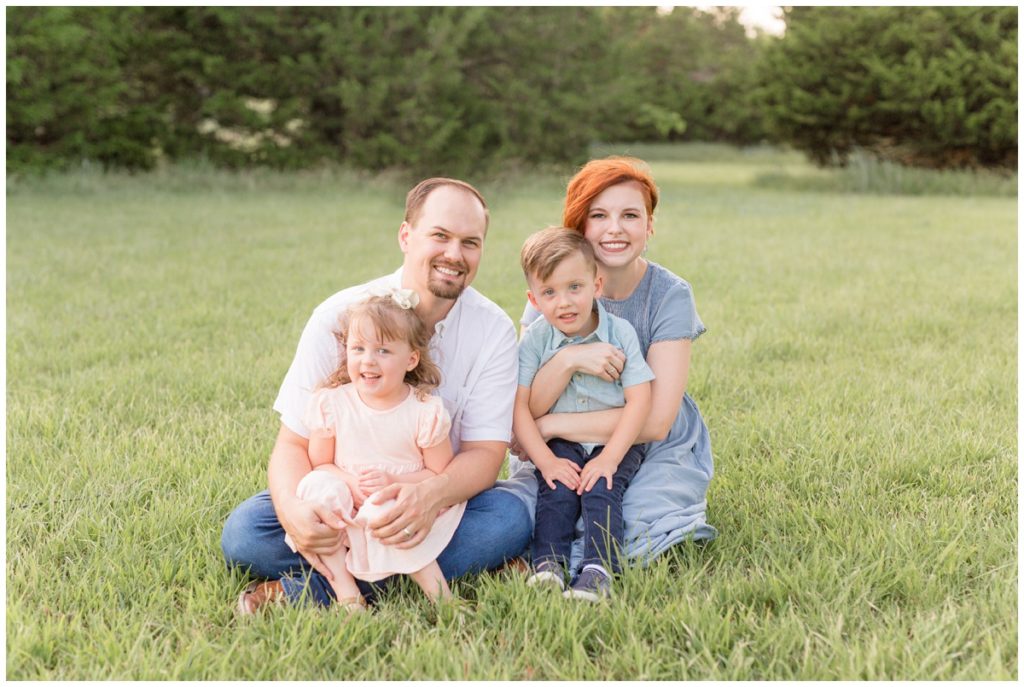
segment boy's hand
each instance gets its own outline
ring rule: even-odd
[[[555,480],[559,481],[571,490],[577,490],[580,484],[580,478],[579,474],[581,469],[578,465],[570,460],[562,458],[557,458],[553,461],[545,462],[543,466],[536,466],[551,489],[555,489]]]
[[[367,494],[372,494],[392,484],[396,481],[392,475],[381,470],[377,469],[369,469],[359,475],[359,488]]]
[[[606,457],[602,454],[586,463],[581,472],[579,477],[580,483],[577,489],[577,494],[582,495],[585,491],[589,492],[602,476],[607,479],[607,489],[610,490],[613,485],[613,476],[617,470],[618,465],[620,461],[615,461],[610,457]]]

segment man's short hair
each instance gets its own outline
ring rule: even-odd
[[[418,219],[423,206],[429,194],[438,188],[445,186],[451,186],[462,190],[470,194],[478,200],[484,210],[485,220],[485,233],[489,224],[489,209],[486,202],[478,190],[468,183],[460,180],[440,177],[424,179],[407,193],[404,220],[410,224],[414,224]]]
[[[528,279],[532,277],[542,280],[548,279],[557,267],[566,259],[579,253],[595,274],[597,269],[595,254],[591,245],[580,233],[568,228],[552,226],[535,233],[526,239],[521,252],[521,265],[525,275]]]

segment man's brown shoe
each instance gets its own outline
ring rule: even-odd
[[[252,581],[240,594],[238,602],[237,610],[240,615],[252,615],[258,612],[260,608],[270,605],[286,603],[286,598],[280,580],[262,581]]]
[[[499,568],[494,571],[495,573],[510,572],[525,574],[531,572],[529,564],[521,556],[508,560]]]

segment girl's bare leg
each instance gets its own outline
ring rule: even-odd
[[[345,562],[347,548],[343,546],[333,554],[327,555],[321,555],[321,558],[334,577],[330,582],[338,603],[355,602],[360,603],[363,597],[352,575],[347,569]]]
[[[298,497],[306,501],[317,504],[333,512],[337,515],[351,513],[353,506],[353,502],[349,486],[340,475],[328,470],[314,469],[299,482],[296,492]],[[342,546],[331,555],[321,555],[322,560],[331,573],[334,579],[329,582],[339,604],[353,609],[353,605],[364,606],[363,598],[353,577],[347,569],[345,561],[348,547]],[[313,453],[326,451],[325,439],[313,437],[310,441],[310,450],[316,449]],[[330,446],[333,453],[333,433],[330,437]]]
[[[422,569],[410,575],[411,577],[432,601],[452,598],[452,594],[437,562],[434,561]]]

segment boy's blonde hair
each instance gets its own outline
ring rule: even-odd
[[[414,387],[421,400],[440,384],[441,378],[440,370],[430,357],[429,352],[430,333],[412,308],[403,308],[390,296],[372,296],[367,299],[348,308],[339,318],[340,330],[334,333],[339,346],[339,366],[323,383],[322,387],[331,388],[352,382],[347,370],[347,357],[346,342],[353,322],[365,318],[373,325],[377,337],[382,341],[406,341],[419,355],[418,366],[405,373],[405,382]]]
[[[521,266],[527,279],[534,278],[546,280],[564,260],[574,255],[581,254],[587,264],[595,275],[597,270],[596,258],[592,247],[582,234],[569,228],[552,226],[537,232],[527,238],[521,250]]]

